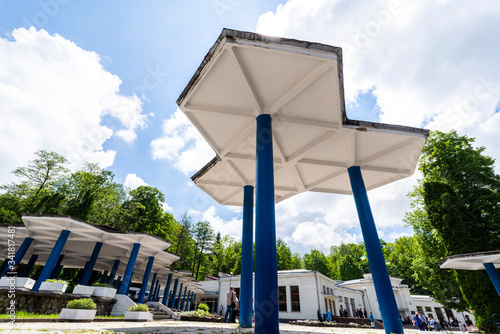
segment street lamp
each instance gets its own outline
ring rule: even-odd
[[[233,284],[231,284],[233,272],[231,270],[230,275],[230,289],[232,285]]]

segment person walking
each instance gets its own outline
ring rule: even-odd
[[[326,319],[326,321],[331,322],[332,316],[332,314],[330,310],[328,308]]]
[[[227,294],[227,298],[226,303],[227,307],[226,308],[226,312],[224,318],[224,322],[230,322],[232,318],[232,314],[233,310],[235,307],[235,302],[236,294],[234,291],[234,287],[231,286],[229,291]],[[229,316],[229,320],[228,318]]]
[[[320,308],[318,308],[317,313],[317,317],[320,322],[323,322],[323,319],[322,314]]]
[[[369,317],[371,324],[371,326],[373,326],[377,329],[378,329],[377,325],[376,325],[374,317],[371,311],[370,310]]]

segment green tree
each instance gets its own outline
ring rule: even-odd
[[[192,264],[192,255],[194,246],[194,242],[192,238],[192,218],[185,213],[183,213],[179,222],[173,225],[172,234],[173,234],[172,241],[172,245],[169,249],[179,256],[180,256],[180,259],[172,264],[172,268],[185,270],[189,270],[191,269],[190,265]]]
[[[199,277],[200,268],[201,264],[205,262],[206,252],[212,250],[215,235],[213,230],[209,222],[205,221],[201,221],[196,223],[193,229],[193,238],[195,242],[195,252],[193,258],[193,267],[192,272],[197,280]],[[197,269],[195,267],[197,263]]]
[[[283,240],[279,238],[277,241],[277,266],[278,270],[288,270],[292,269],[292,254],[289,247],[287,245]]]
[[[291,269],[303,269],[304,267],[303,263],[302,258],[299,253],[294,253],[293,255],[292,253],[291,265]]]
[[[315,249],[314,249],[309,253],[304,255],[303,260],[305,269],[314,271],[318,271],[323,274],[327,276],[328,276],[329,272],[326,256],[320,251]]]
[[[474,252],[500,249],[500,238],[498,232],[500,228],[500,176],[494,173],[494,160],[483,154],[485,147],[473,148],[474,139],[459,135],[454,131],[447,133],[435,131],[430,136],[423,150],[419,168],[423,176],[418,185],[411,194],[414,211],[407,214],[405,221],[413,227],[418,245],[413,265],[415,272],[414,276],[420,285],[432,292],[433,296],[446,307],[453,307],[459,310],[472,309],[479,328],[489,332],[494,331],[491,315],[493,311],[500,309],[500,302],[493,286],[485,271],[468,271],[440,270],[438,264],[445,256]]]

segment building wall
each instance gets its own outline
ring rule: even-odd
[[[376,319],[382,319],[371,274],[365,274],[363,279],[342,282],[333,280],[317,272],[305,270],[292,270],[278,272],[278,286],[285,288],[276,293],[285,292],[286,310],[278,312],[280,319],[316,319],[318,307],[323,314],[331,309],[333,315],[338,316],[340,309],[348,309],[349,317],[353,317],[353,309],[366,309],[367,313],[371,311]],[[402,279],[391,277],[391,282],[401,318],[412,317],[421,308],[427,316],[431,315],[437,320],[441,314],[446,315],[444,308],[428,296],[411,296],[409,287],[401,283]],[[220,283],[220,294],[218,298],[217,311],[222,304],[225,313],[226,307],[226,295],[232,285],[239,296],[240,276],[226,278],[219,278],[217,285],[217,290]],[[292,306],[292,287],[299,287],[300,311],[294,310]],[[215,293],[216,281],[200,282],[205,291],[212,293],[205,297],[212,297]],[[464,315],[468,314],[474,323],[473,315],[469,313],[461,313],[453,310],[447,312],[460,321],[464,323]],[[447,320],[450,316],[444,316]]]

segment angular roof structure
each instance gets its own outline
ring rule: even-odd
[[[256,117],[261,114],[270,114],[273,120],[273,136],[275,199],[278,202],[305,191],[351,194],[347,168],[354,165],[361,166],[366,187],[369,190],[412,175],[428,134],[427,130],[402,126],[352,120],[348,119],[345,110],[342,63],[342,52],[340,48],[323,44],[266,36],[253,33],[224,29],[177,101],[180,108],[216,152],[216,157],[192,177],[194,183],[221,204],[232,205],[242,205],[243,186],[255,184],[256,130]]]
[[[441,261],[439,265],[441,269],[447,269],[470,270],[485,270],[484,263],[492,263],[496,268],[500,268],[500,249],[495,251],[481,252],[464,254],[456,255],[447,257]]]
[[[93,251],[96,242],[103,242],[94,270],[98,271],[111,270],[115,260],[121,260],[116,275],[123,275],[130,256],[133,243],[140,243],[141,245],[134,268],[132,282],[141,282],[150,256],[155,256],[152,272],[157,272],[157,277],[165,281],[169,273],[173,273],[173,278],[190,286],[191,290],[195,290],[199,285],[188,273],[171,270],[168,266],[181,257],[165,251],[172,244],[156,236],[144,233],[134,232],[125,232],[106,226],[97,226],[70,216],[50,215],[38,215],[26,214],[22,216],[24,227],[15,226],[15,239],[17,249],[26,237],[30,237],[34,239],[22,261],[27,262],[32,254],[38,254],[37,265],[44,265],[48,258],[62,230],[67,229],[71,232],[62,252],[64,256],[62,263],[66,268],[82,268],[89,259]],[[7,235],[6,231],[0,235],[0,250],[6,254]],[[7,225],[1,228],[7,231]]]

